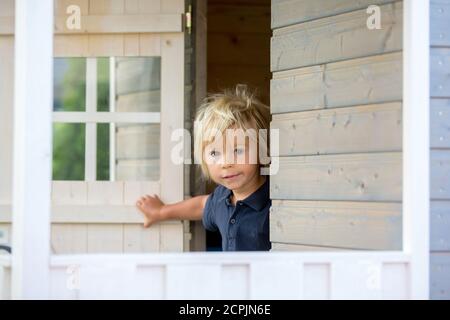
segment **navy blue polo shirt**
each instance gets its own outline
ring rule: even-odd
[[[230,197],[233,191],[219,184],[216,188],[213,193],[209,195],[203,213],[202,221],[204,226],[207,230],[220,232],[222,239],[222,251],[266,251],[270,250],[271,246],[269,239],[269,212],[271,204],[269,189],[269,176],[266,176],[266,180],[263,185],[245,199],[237,201],[235,207],[231,202]]]

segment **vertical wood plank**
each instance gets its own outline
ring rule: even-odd
[[[88,34],[88,46],[89,50],[88,55],[92,57],[101,56],[123,56],[124,52],[124,38],[123,34],[101,34],[103,35],[95,34]]]
[[[124,226],[123,241],[123,253],[154,252],[159,252],[160,234],[160,225],[154,225],[149,228],[145,229],[140,225],[134,225],[128,224]]]
[[[161,62],[161,133],[161,141],[165,141],[161,146],[160,164],[161,186],[161,198],[164,202],[171,203],[177,202],[183,200],[184,192],[183,187],[184,185],[183,158],[180,163],[173,163],[181,159],[172,159],[172,150],[177,144],[170,139],[175,130],[184,128],[184,34],[170,34],[161,36],[161,49],[163,58]]]
[[[92,15],[96,15],[117,14],[123,14],[125,9],[125,0],[96,0],[92,1],[93,0],[89,1],[89,14]]]
[[[167,1],[165,0],[138,0],[139,4],[139,12],[144,13],[160,13],[161,11],[161,3],[163,3]]]
[[[157,34],[154,34],[142,33],[140,34],[139,35],[139,54],[142,56],[160,56],[161,54],[161,36]]]
[[[81,15],[87,15],[89,12],[89,0],[55,0],[55,14],[58,15],[67,15],[67,8],[71,5],[75,5],[79,7]],[[92,2],[96,2],[96,0],[94,1],[90,1]]]
[[[84,181],[52,181],[52,204],[59,205],[80,205],[87,204],[87,183]]]
[[[87,225],[83,224],[52,224],[51,245],[53,255],[54,254],[79,254],[88,252],[88,248],[87,243],[88,243],[87,234]]]
[[[183,244],[184,239],[183,230],[183,226],[182,222],[173,222],[169,223],[160,223],[160,247],[159,251],[164,252],[183,252],[184,247]]]
[[[128,35],[124,35],[124,56],[139,56],[139,50],[140,52],[139,43],[139,34],[126,34]]]
[[[160,0],[161,2],[161,6],[160,10],[162,14],[184,13],[185,5],[185,1],[183,0]]]
[[[123,225],[117,224],[89,224],[87,227],[87,253],[123,253]]]
[[[124,193],[124,182],[97,181],[96,181],[94,182],[88,182],[88,191],[87,202],[88,204],[119,205],[123,205]]]
[[[159,183],[153,182],[144,182],[128,181],[124,181],[124,204],[131,205],[135,205],[135,204],[139,197],[143,196],[148,194],[153,196],[154,194],[159,195]]]

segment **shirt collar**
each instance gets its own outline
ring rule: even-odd
[[[269,180],[269,176],[266,176],[265,182],[253,193],[243,200],[241,201],[255,210],[259,211],[263,209],[266,205],[269,200],[269,194],[270,190],[269,188],[270,184]],[[226,204],[231,205],[230,197],[233,191],[225,187],[225,192],[220,201],[226,201]]]

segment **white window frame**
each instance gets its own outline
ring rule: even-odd
[[[115,57],[109,57],[110,75],[110,81],[109,86],[110,90],[109,95],[110,99],[108,108],[109,112],[101,112],[97,111],[97,57],[88,57],[86,60],[86,102],[85,111],[74,112],[58,111],[53,111],[53,123],[81,123],[86,125],[85,132],[85,168],[84,181],[97,181],[97,123],[103,123],[110,124],[110,172],[111,172],[109,180],[114,182],[115,170],[115,147],[114,140],[115,134],[114,129],[116,123],[145,124],[160,124],[161,112],[115,112],[115,78],[113,78],[115,74],[115,69],[114,65]]]
[[[225,280],[232,282],[235,276],[241,276],[241,265],[249,265],[250,289],[246,298],[288,297],[304,298],[303,287],[312,290],[324,281],[325,273],[314,267],[328,264],[331,269],[330,298],[347,298],[388,297],[397,289],[396,282],[401,276],[406,282],[401,284],[406,298],[427,299],[429,292],[429,181],[429,2],[421,0],[404,0],[404,13],[403,166],[403,251],[373,252],[257,253],[97,255],[51,257],[49,251],[51,135],[52,41],[53,0],[32,1],[17,0],[16,21],[15,144],[13,252],[12,259],[12,297],[29,298],[46,298],[52,295],[65,293],[68,297],[97,297],[120,296],[124,285],[133,288],[132,293],[137,296],[149,287],[141,279],[151,279],[157,281],[150,287],[165,292],[163,298],[208,298],[224,297],[223,292],[231,292],[237,288],[227,288]],[[85,278],[94,281],[75,293],[63,288],[67,280],[66,267],[79,265]],[[375,270],[375,284],[372,288],[361,286],[357,280],[369,279],[368,270]],[[182,97],[177,95],[168,102],[172,106],[182,106]],[[119,291],[109,286],[107,291],[101,291],[101,284],[110,284],[111,280],[118,285]],[[235,265],[235,269],[224,278],[221,271],[229,265]],[[184,79],[171,79],[182,92]],[[170,117],[161,115],[161,123],[168,123]],[[26,43],[37,49],[32,53],[27,51]],[[288,275],[296,275],[298,281],[293,284]],[[391,280],[378,287],[380,278]],[[0,258],[0,266],[7,265],[6,258]],[[168,130],[161,141],[169,141]],[[183,46],[176,54],[182,59]],[[368,264],[371,268],[361,267],[361,262]],[[160,279],[166,279],[167,283],[160,285]],[[28,199],[41,199],[29,204]],[[161,266],[165,271],[157,276]],[[40,169],[39,175],[34,172],[36,167]],[[32,42],[39,38],[39,46]],[[41,87],[32,84],[41,82]],[[304,276],[307,269],[309,277]]]

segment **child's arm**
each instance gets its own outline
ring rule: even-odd
[[[138,200],[136,204],[137,208],[144,214],[144,227],[146,228],[154,223],[159,221],[175,219],[180,220],[201,220],[208,195],[197,196],[190,199],[171,204],[164,204],[156,194],[154,197],[147,195]]]

